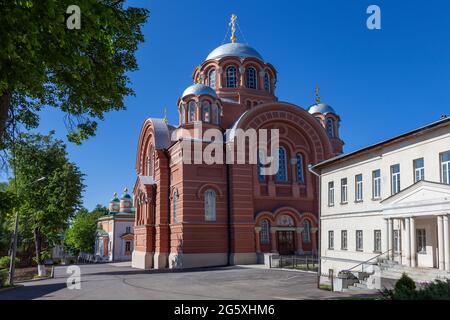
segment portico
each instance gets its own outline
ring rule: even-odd
[[[450,271],[450,247],[449,226],[450,204],[450,185],[425,181],[421,181],[383,201],[383,216],[385,220],[386,240],[385,250],[389,259],[409,267],[420,267],[437,268],[441,270]]]

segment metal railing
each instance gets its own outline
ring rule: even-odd
[[[280,255],[278,256],[274,255],[269,257],[269,267],[272,268],[289,269],[293,269],[307,271],[313,271],[318,272],[318,256],[286,256]]]
[[[392,249],[390,249],[385,252],[379,254],[375,256],[352,267],[353,268],[343,270],[338,273],[342,273],[345,274],[352,273],[350,272],[358,267],[362,265],[361,272],[364,272],[364,265],[369,264],[369,263],[370,262],[376,259],[378,259],[382,256],[386,255],[392,251],[394,250]],[[369,265],[373,265],[373,263],[372,263]],[[395,253],[394,254],[395,256]]]

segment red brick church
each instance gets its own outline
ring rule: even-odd
[[[224,44],[213,50],[193,73],[194,84],[187,88],[178,100],[179,122],[176,126],[169,125],[166,119],[147,118],[144,122],[139,139],[136,163],[137,180],[133,190],[136,211],[135,226],[135,241],[132,262],[133,267],[145,269],[154,268],[180,268],[261,263],[267,254],[315,254],[317,250],[318,178],[308,171],[308,165],[317,163],[341,153],[344,143],[339,137],[339,117],[329,105],[321,103],[317,92],[316,103],[307,109],[287,102],[280,101],[276,95],[277,73],[275,67],[268,62],[252,47],[235,41],[235,18],[231,24],[232,35],[230,43]],[[278,129],[280,137],[278,153],[279,167],[277,173],[271,176],[261,176],[258,164],[191,164],[179,161],[183,154],[182,142],[193,136],[194,125],[201,122],[203,129],[216,128],[223,132],[223,149],[238,129]],[[206,148],[207,141],[200,141]]]

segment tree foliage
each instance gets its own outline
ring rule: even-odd
[[[66,114],[66,124],[69,130],[68,140],[78,143],[96,133],[97,120],[102,120],[105,112],[124,109],[123,97],[133,94],[127,72],[136,70],[138,66],[134,55],[138,45],[144,40],[141,28],[148,18],[148,10],[140,8],[124,7],[124,1],[112,0],[69,0],[0,0],[0,138],[1,148],[8,140],[8,133],[18,122],[28,128],[37,127],[39,121],[38,112],[44,105],[60,109]],[[69,16],[66,12],[69,5],[77,4],[81,11],[81,29],[67,29],[66,22]]]
[[[108,210],[104,207],[98,205],[94,210],[90,212],[86,209],[82,209],[78,211],[70,227],[67,231],[65,235],[65,244],[77,254],[80,252],[93,253],[94,246],[95,242],[95,236],[97,228],[97,219],[102,216],[108,214]]]
[[[84,189],[83,176],[76,165],[68,160],[65,146],[62,141],[53,138],[53,132],[48,135],[41,135],[21,134],[10,159],[10,164],[14,171],[15,177],[10,182],[10,187],[15,189],[20,200],[17,208],[20,218],[20,228],[21,238],[35,243],[37,261],[42,261],[41,252],[42,248],[57,242],[59,237],[66,229],[70,220],[81,205],[81,194]],[[44,176],[46,180],[39,180]]]

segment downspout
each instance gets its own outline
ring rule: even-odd
[[[114,262],[114,259],[115,241],[116,243],[115,238],[116,238],[115,231],[115,218],[113,215],[113,224],[112,241],[112,250],[111,254],[112,252],[111,258],[112,256],[111,260],[113,260],[110,262]]]
[[[230,266],[231,264],[231,249],[232,245],[231,238],[231,231],[232,233],[231,226],[231,188],[230,169],[230,165],[226,163],[227,186],[227,207],[228,221],[227,225],[228,233],[228,244],[227,261],[227,265]],[[227,151],[226,146],[226,142],[224,145],[225,153],[224,152],[225,156]]]
[[[318,239],[317,243],[318,247],[317,250],[318,250],[317,254],[318,258],[318,271],[317,288],[321,289],[320,288],[321,267],[321,179],[321,175],[314,171],[313,167],[310,163],[308,166],[309,173],[310,172],[319,178],[318,195]]]
[[[171,174],[170,169],[171,171],[170,164],[170,158],[168,150],[164,150],[164,153],[168,162],[168,173],[167,171],[168,177],[168,191],[167,189],[168,197],[167,201],[168,213],[168,253],[166,259],[166,265],[168,269],[169,267],[169,256],[171,252],[171,227],[170,229],[171,214],[170,210],[171,210],[170,200],[171,194]]]

